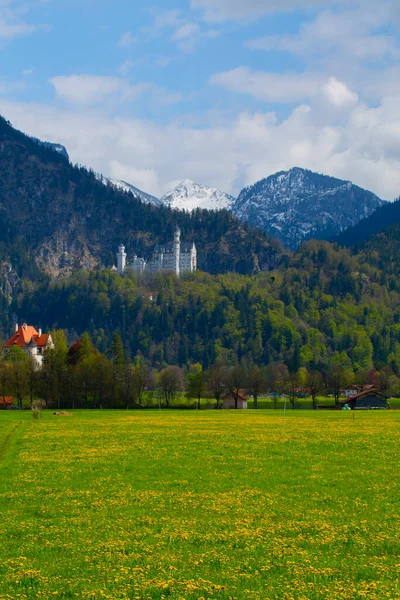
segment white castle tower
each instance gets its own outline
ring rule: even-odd
[[[181,232],[178,226],[175,231],[173,241],[162,245],[157,245],[154,250],[152,260],[146,263],[146,260],[135,255],[132,262],[127,263],[127,255],[125,251],[125,246],[121,244],[117,256],[117,271],[119,275],[123,275],[127,269],[131,270],[135,273],[141,275],[145,273],[156,273],[164,271],[175,273],[178,278],[184,274],[196,272],[197,268],[197,250],[194,242],[185,243],[181,243]]]
[[[181,244],[180,240],[181,232],[178,226],[174,234],[174,245],[173,249],[174,261],[174,271],[179,278],[180,274],[180,250]]]
[[[119,275],[123,275],[125,271],[126,267],[126,263],[127,255],[125,252],[125,246],[121,244],[119,247],[119,251],[117,255],[117,271]]]

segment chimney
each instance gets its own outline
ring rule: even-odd
[[[15,326],[15,332],[17,332],[19,328],[18,323],[16,323]]]
[[[25,323],[24,322],[22,326],[25,330],[26,332],[27,330],[27,324]]]
[[[42,330],[40,327],[38,330],[39,337],[43,336],[42,335]]]

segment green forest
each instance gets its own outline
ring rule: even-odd
[[[170,365],[182,368],[183,377],[196,364],[205,372],[218,362],[231,369],[238,365],[247,365],[244,370],[286,368],[285,385],[295,384],[291,374],[298,378],[296,385],[304,383],[305,374],[320,373],[326,386],[331,369],[341,370],[341,384],[374,379],[377,373],[385,372],[393,393],[397,393],[400,370],[400,285],[396,260],[398,231],[388,231],[382,244],[372,240],[356,253],[329,243],[314,240],[307,242],[291,257],[285,257],[279,269],[248,276],[233,274],[211,275],[200,271],[184,278],[163,274],[138,278],[131,273],[122,278],[109,270],[81,271],[66,279],[33,283],[25,279],[20,292],[9,307],[2,306],[11,329],[11,319],[27,322],[46,331],[63,329],[66,349],[86,332],[99,356],[111,361],[113,339],[118,335],[125,361],[131,365],[144,364],[159,373]]]
[[[126,355],[131,358],[141,354],[155,368],[169,363],[182,366],[199,361],[206,368],[219,357],[230,365],[249,356],[257,366],[280,360],[293,372],[301,367],[324,368],[333,362],[357,371],[390,366],[396,374],[400,374],[400,285],[396,269],[383,265],[384,259],[376,250],[365,250],[356,255],[326,242],[308,241],[278,270],[247,276],[228,274],[213,276],[202,272],[180,279],[170,275],[160,274],[147,278],[137,278],[132,274],[123,278],[107,270],[77,273],[67,279],[36,284],[27,282],[8,310],[19,322],[26,321],[45,330],[64,329],[71,343],[87,330],[99,352],[107,352],[114,333],[121,335]]]

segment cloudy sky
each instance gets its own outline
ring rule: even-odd
[[[236,195],[242,187],[279,170],[299,166],[350,180],[390,200],[400,195],[400,0],[161,0],[153,2],[133,0],[0,0],[0,113],[20,129],[39,138],[65,144],[73,162],[84,164],[106,175],[129,182],[150,193],[160,196],[187,177]]]

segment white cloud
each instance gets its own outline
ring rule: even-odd
[[[100,104],[106,99],[112,97],[122,102],[131,101],[141,94],[149,90],[151,84],[141,83],[131,86],[125,79],[109,76],[98,76],[81,74],[83,75],[56,76],[50,80],[58,97],[72,104],[85,105],[93,105]]]
[[[391,200],[400,193],[400,95],[383,98],[377,106],[369,107],[339,80],[328,79],[319,85],[314,97],[306,104],[299,104],[286,119],[280,120],[272,113],[243,113],[231,120],[215,120],[201,128],[177,123],[164,125],[133,118],[113,118],[102,112],[95,112],[89,109],[57,109],[44,105],[20,104],[0,99],[0,112],[21,129],[40,138],[65,144],[73,160],[90,166],[106,175],[124,179],[150,193],[160,195],[167,191],[172,181],[189,177],[232,193],[238,193],[242,187],[270,174],[296,165],[353,181]]]
[[[129,31],[122,34],[118,42],[118,46],[121,48],[130,48],[133,44],[137,42],[137,38],[133,35],[131,31]]]
[[[204,19],[210,22],[216,22],[226,20],[254,19],[260,16],[277,12],[283,12],[298,9],[313,8],[353,3],[351,0],[245,0],[191,0],[191,8],[195,10],[204,10]]]
[[[135,186],[144,191],[149,190],[155,190],[160,191],[161,189],[158,174],[156,169],[146,168],[143,169],[137,168],[131,165],[122,163],[117,160],[112,160],[110,163],[110,168],[109,173],[111,178],[128,182],[135,182]]]
[[[174,28],[180,25],[184,20],[181,11],[177,10],[164,10],[154,9],[150,11],[153,15],[154,19],[153,24],[153,28],[161,30],[161,29]]]
[[[7,77],[0,77],[0,94],[8,94],[16,91],[23,90],[25,87],[25,83],[22,81],[14,80]]]
[[[392,3],[382,2],[372,11],[364,10],[363,8],[339,11],[327,10],[318,14],[313,21],[303,23],[300,28],[299,33],[295,35],[271,35],[250,41],[246,44],[250,49],[259,50],[277,50],[286,51],[312,60],[333,62],[344,61],[353,63],[361,61],[381,61],[385,59],[398,59],[400,55],[400,49],[396,37],[387,33],[379,33],[380,28],[392,23],[393,7]]]
[[[358,102],[359,98],[357,94],[349,89],[343,82],[339,81],[334,77],[330,77],[327,82],[322,85],[321,92],[328,102],[331,103],[334,108],[339,109],[344,109],[354,107]]]
[[[14,2],[7,0],[3,0],[0,4],[0,40],[7,42],[15,38],[41,31],[48,31],[50,27],[44,24],[33,24],[25,22],[20,15],[28,11],[28,7],[15,5]]]
[[[117,72],[124,77],[127,76],[135,64],[133,60],[129,59],[127,59],[118,67]]]
[[[178,41],[186,39],[192,37],[200,31],[200,27],[197,24],[188,22],[181,25],[176,29],[172,36],[172,40]]]
[[[292,104],[299,101],[307,99],[315,95],[322,80],[322,76],[312,73],[308,74],[300,73],[285,74],[255,71],[243,66],[229,71],[216,74],[211,77],[210,83],[220,86],[231,91],[238,92],[250,95],[258,100],[270,102],[285,102]]]

